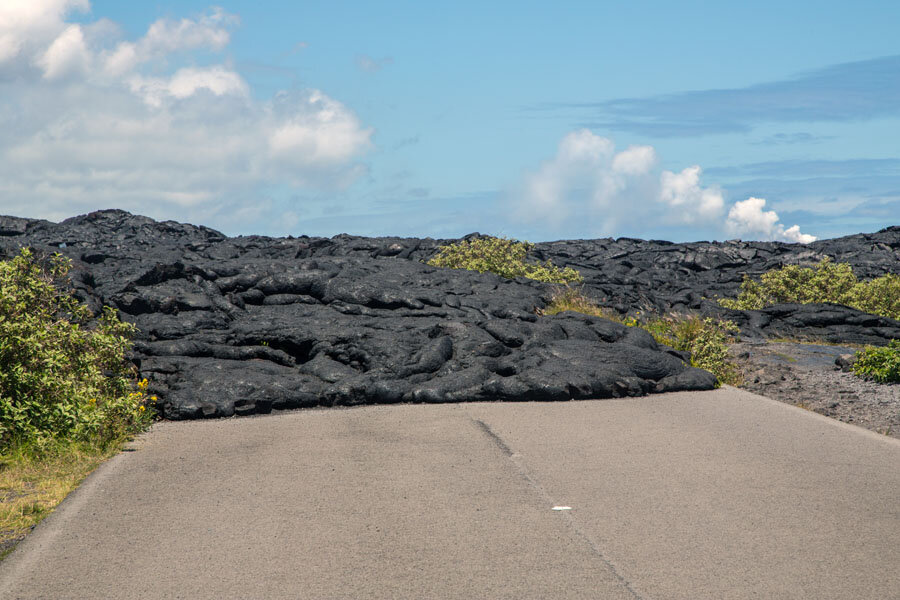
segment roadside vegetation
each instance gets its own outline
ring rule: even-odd
[[[844,305],[867,313],[900,320],[900,275],[889,274],[867,281],[859,281],[849,264],[833,262],[829,257],[813,267],[788,266],[762,274],[758,282],[748,277],[744,278],[739,296],[735,299],[720,299],[719,303],[726,308],[739,309],[760,309],[777,303],[830,303]],[[858,376],[881,383],[900,382],[900,340],[892,340],[888,347],[867,347],[857,352],[851,371]]]
[[[858,376],[881,383],[895,383],[900,382],[900,340],[894,338],[887,347],[876,347],[868,346],[856,353],[855,361],[851,365],[851,371]]]
[[[0,263],[0,553],[45,516],[99,463],[119,450],[130,437],[148,427],[154,418],[153,397],[147,394],[148,381],[138,381],[134,367],[125,359],[135,327],[119,320],[114,310],[106,308],[96,316],[74,296],[65,279],[72,263],[60,254],[39,260],[26,248],[18,256]]]
[[[869,281],[859,281],[848,263],[835,263],[828,257],[814,267],[788,266],[765,273],[756,281],[746,276],[737,299],[720,299],[719,304],[727,308],[747,310],[752,309],[757,310],[777,303],[831,303],[844,305],[868,313],[900,320],[900,275],[888,274]]]
[[[118,446],[109,446],[104,450],[90,444],[57,442],[38,451],[32,446],[21,446],[5,451],[0,458],[0,561],[12,550],[40,520],[49,515],[58,504],[89,474],[105,460],[118,452]]]

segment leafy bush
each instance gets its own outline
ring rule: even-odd
[[[31,251],[25,249],[11,260],[0,262],[0,449],[16,444],[39,444],[57,439],[80,440],[106,445],[145,427],[152,419],[146,394],[147,381],[132,383],[133,369],[124,359],[135,327],[119,320],[113,309],[105,307],[98,319],[65,288],[64,278],[71,266],[70,260],[56,254],[43,266],[36,262]]]
[[[728,345],[734,335],[740,332],[737,325],[730,321],[696,316],[671,315],[667,317],[658,317],[639,325],[653,335],[657,342],[671,347],[677,350],[690,352],[692,365],[709,371],[715,374],[719,383],[739,385],[741,378],[738,366],[728,359]]]
[[[568,267],[561,269],[548,260],[545,264],[525,262],[526,254],[534,245],[506,238],[485,237],[471,240],[466,240],[440,248],[438,254],[426,263],[433,266],[493,273],[506,278],[524,277],[544,282],[558,283],[581,282],[583,277],[575,270]]]
[[[722,299],[718,302],[723,306],[734,309],[760,309],[773,304],[784,303],[832,303],[845,305],[868,313],[900,319],[900,275],[890,274],[865,282],[859,282],[850,265],[845,263],[834,263],[827,258],[814,268],[802,267],[792,265],[763,274],[758,283],[746,276],[741,286],[741,291],[737,299]]]
[[[894,338],[887,347],[876,347],[868,346],[857,353],[855,362],[851,365],[851,369],[856,375],[873,380],[880,383],[900,382],[900,340]]]
[[[900,275],[894,274],[888,274],[870,281],[857,284],[848,294],[847,305],[865,312],[872,314],[884,316],[900,320]]]
[[[625,325],[639,327],[649,332],[657,342],[680,351],[690,352],[692,365],[712,372],[716,376],[719,383],[738,385],[741,378],[738,366],[728,359],[728,344],[733,334],[739,333],[739,329],[733,322],[693,316],[671,315],[667,317],[657,317],[642,321],[632,317],[622,317],[612,311],[599,306],[580,291],[566,286],[555,294],[547,307],[542,310],[542,314],[549,315],[570,311],[606,318]]]

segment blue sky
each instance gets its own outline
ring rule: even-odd
[[[682,240],[743,238],[800,241],[879,229],[900,222],[900,39],[900,5],[880,2],[710,3],[501,2],[485,3],[223,1],[9,0],[0,5],[0,127],[0,213],[57,220],[101,208],[121,208],[157,218],[203,223],[229,233],[402,235],[454,237],[477,231],[538,241],[563,238],[621,236]]]

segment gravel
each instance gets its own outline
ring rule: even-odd
[[[892,437],[900,439],[900,384],[880,384],[860,378],[849,372],[842,371],[834,362],[842,355],[851,355],[856,351],[856,347],[786,342],[750,343],[744,342],[732,345],[730,352],[741,368],[744,378],[742,388],[783,402],[797,406]]]

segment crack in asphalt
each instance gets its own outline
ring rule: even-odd
[[[543,486],[533,476],[519,454],[515,453],[505,441],[484,421],[470,415],[470,419],[513,464],[520,475],[542,498],[548,506],[552,506],[554,502],[552,497]],[[560,511],[561,517],[566,519],[568,524],[576,534],[587,544],[598,559],[603,562],[625,589],[637,600],[648,600],[633,588],[630,582],[623,577],[611,560],[604,555],[597,542],[582,528],[573,514],[569,511]]]

